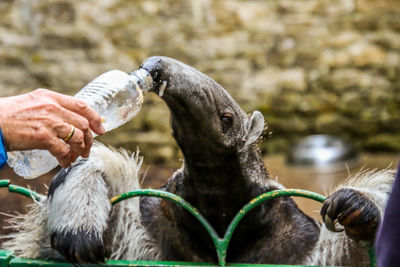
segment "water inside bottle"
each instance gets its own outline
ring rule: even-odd
[[[130,120],[135,116],[136,116],[140,109],[143,101],[143,95],[141,90],[134,80],[131,77],[127,75],[122,82],[123,84],[114,80],[113,84],[99,80],[95,80],[87,85],[84,89],[75,96],[83,100],[100,114],[102,118],[104,127],[107,132],[114,129]],[[120,89],[122,85],[123,90]]]

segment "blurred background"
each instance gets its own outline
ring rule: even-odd
[[[400,143],[400,6],[398,0],[161,0],[154,1],[102,0],[69,1],[65,0],[0,0],[0,96],[8,96],[28,92],[40,87],[72,95],[96,76],[111,69],[118,69],[128,72],[136,69],[145,58],[154,55],[170,56],[191,65],[210,76],[228,90],[246,112],[261,110],[269,127],[260,146],[271,174],[288,187],[308,189],[325,193],[338,181],[363,168],[396,167]],[[146,94],[142,110],[133,121],[99,138],[103,142],[135,151],[138,146],[145,158],[144,186],[159,187],[181,164],[181,155],[169,131],[169,113],[164,103],[153,94]],[[348,141],[359,151],[358,165],[327,172],[287,166],[286,155],[297,141],[310,134],[330,134]],[[50,175],[28,182],[14,176],[7,167],[0,173],[2,179],[11,178],[13,183],[29,186],[40,192],[45,192]],[[1,192],[1,212],[23,211],[29,200]],[[305,201],[298,202],[314,217],[318,218],[318,205]]]

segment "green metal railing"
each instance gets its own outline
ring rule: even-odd
[[[226,261],[227,250],[233,234],[237,226],[244,216],[254,208],[266,201],[275,198],[285,196],[291,196],[304,197],[318,201],[322,203],[327,197],[310,191],[296,189],[276,190],[265,193],[253,199],[244,206],[236,215],[229,225],[222,239],[215,230],[198,210],[184,199],[174,194],[165,191],[149,189],[142,189],[129,192],[113,197],[111,200],[112,206],[129,198],[144,196],[157,197],[169,200],[183,207],[189,212],[202,224],[209,234],[214,244],[217,253],[219,266],[246,266],[250,266],[247,264],[227,264]],[[0,267],[7,266],[19,267],[26,266],[70,266],[69,263],[50,262],[39,260],[15,258],[7,251],[0,251]],[[104,265],[109,266],[218,266],[210,263],[169,262],[149,261],[116,261],[110,260]],[[44,198],[44,196],[26,188],[10,184],[9,180],[0,180],[0,187],[8,187],[9,191],[20,194],[38,201]],[[376,263],[373,249],[368,247],[371,267],[376,267]],[[251,266],[286,266],[284,265],[251,264]],[[6,258],[10,265],[2,265],[2,254]]]
[[[3,179],[5,180],[0,180],[0,188],[4,187],[8,188],[9,192],[20,194],[33,199],[37,201],[40,201],[44,196],[34,191],[24,187],[16,185],[10,184],[10,181],[7,179]]]

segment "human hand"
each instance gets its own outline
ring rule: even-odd
[[[105,131],[102,125],[100,116],[82,100],[44,89],[38,89],[34,91],[26,94],[10,97],[0,98],[0,124],[8,151],[18,150],[45,149],[49,151],[58,161],[61,166],[66,168],[80,156],[88,158],[93,140],[91,130],[97,134],[103,134]],[[71,138],[67,142],[63,141],[71,133],[72,125],[76,128]]]

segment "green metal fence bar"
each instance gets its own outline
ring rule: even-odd
[[[188,211],[202,224],[209,234],[214,244],[219,258],[223,255],[219,254],[221,250],[221,243],[222,241],[215,230],[203,216],[198,210],[189,203],[179,196],[175,195],[175,194],[160,190],[148,189],[138,190],[132,191],[115,196],[111,199],[111,203],[114,205],[125,199],[134,197],[143,196],[157,197],[170,200],[186,209]]]
[[[17,193],[33,199],[37,201],[40,201],[43,196],[43,195],[40,194],[34,191],[24,187],[16,185],[10,184],[8,188],[10,192]]]
[[[11,252],[2,250],[0,250],[0,267],[68,267],[73,267],[73,264],[66,262],[49,261],[37,259],[30,259],[14,257]],[[217,267],[219,266],[213,263],[209,263],[195,262],[197,263],[186,262],[162,261],[164,262],[148,261],[127,261],[113,260],[109,260],[105,263],[100,266],[113,267],[139,267],[137,266],[146,267],[152,266],[157,267],[172,267],[170,266],[179,267],[195,266],[210,267]],[[311,267],[311,266],[270,264],[251,264],[251,265],[243,263],[229,263],[226,267],[250,267],[248,266],[255,267]],[[91,267],[95,266],[99,266],[99,264],[79,264],[79,266]]]
[[[368,248],[368,253],[370,261],[370,267],[377,267],[377,263],[375,255],[375,251],[374,247],[368,247],[367,250]]]
[[[3,187],[8,187],[10,183],[10,180],[6,179],[2,180],[0,180],[0,188]]]
[[[223,240],[224,240],[223,249],[225,250],[220,253],[224,255],[224,257],[221,262],[226,263],[226,255],[229,243],[235,230],[237,226],[244,216],[254,208],[262,203],[275,198],[286,196],[293,196],[309,198],[318,201],[322,203],[326,198],[325,196],[309,191],[305,190],[293,189],[287,189],[285,190],[276,190],[265,193],[253,199],[246,204],[236,215],[229,225],[226,231]]]
[[[234,231],[243,217],[256,206],[270,199],[285,196],[297,196],[309,198],[322,202],[327,198],[324,196],[310,191],[294,189],[280,190],[271,191],[263,194],[253,199],[240,210],[233,219],[225,233],[224,238],[220,238],[213,228],[198,211],[198,210],[178,196],[164,191],[148,189],[146,190],[137,190],[129,192],[116,196],[111,199],[111,203],[115,204],[122,200],[132,197],[143,196],[148,196],[159,197],[169,199],[181,205],[199,220],[210,234],[217,251],[218,261],[220,266],[226,266],[226,258],[228,246]],[[185,205],[181,204],[185,203]]]
[[[183,207],[196,217],[203,225],[210,234],[217,251],[218,261],[220,266],[226,266],[226,258],[228,246],[235,229],[243,217],[254,208],[264,202],[277,197],[289,196],[304,197],[318,201],[322,203],[326,198],[325,196],[311,191],[295,189],[276,190],[265,193],[253,199],[242,208],[236,215],[228,227],[225,233],[224,238],[220,238],[213,228],[199,212],[190,204],[178,196],[164,191],[148,189],[146,190],[137,190],[129,192],[114,197],[110,200],[114,204],[131,197],[144,196],[148,196],[159,197],[171,200],[180,205],[185,202]],[[376,267],[376,263],[373,248],[368,248],[368,252],[369,254],[371,267]]]
[[[13,252],[10,251],[0,250],[0,267],[8,267],[9,265],[10,260],[13,258]]]
[[[24,187],[16,185],[10,184],[10,180],[6,179],[2,179],[4,180],[0,180],[0,188],[4,187],[8,187],[9,192],[16,193],[22,195],[23,195],[34,200],[39,201],[44,198],[44,195],[38,193],[34,191]]]
[[[274,198],[285,196],[291,196],[304,197],[318,201],[322,203],[326,198],[325,196],[309,191],[296,189],[276,190],[265,193],[253,199],[244,206],[236,215],[229,225],[225,233],[223,238],[219,237],[215,230],[196,208],[179,196],[165,191],[149,189],[142,189],[128,192],[115,196],[109,201],[114,205],[126,199],[135,197],[144,196],[157,197],[170,200],[186,209],[188,211],[203,225],[209,234],[215,246],[218,258],[218,262],[220,266],[231,266],[226,261],[227,250],[233,234],[237,226],[244,216],[254,208],[264,202]],[[8,187],[10,192],[17,193],[38,201],[42,199],[44,196],[32,190],[19,186],[10,184],[10,180],[0,180],[0,187]],[[167,262],[129,262],[129,266],[157,266],[183,266],[187,265],[198,266],[216,266],[212,264],[206,263],[198,265],[197,263],[186,263],[174,262],[169,263]],[[376,263],[373,248],[369,248],[368,251],[369,254],[371,267],[376,267]],[[47,265],[45,261],[42,261],[41,264],[35,266],[54,266],[52,265]],[[285,266],[283,265],[252,265],[250,266]],[[107,266],[114,266],[115,264],[109,261],[111,265]],[[25,265],[12,265],[15,266],[27,266]]]

